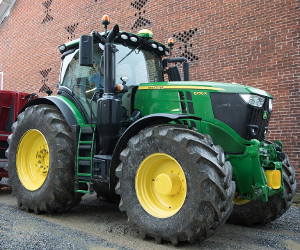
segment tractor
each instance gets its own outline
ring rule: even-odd
[[[9,148],[6,152],[8,159],[9,184],[20,208],[37,213],[51,213],[64,211],[78,204],[85,193],[95,192],[106,200],[119,202],[120,210],[126,212],[130,223],[137,228],[142,239],[150,235],[158,243],[169,241],[175,245],[182,241],[194,242],[206,239],[228,220],[233,223],[248,225],[264,224],[274,220],[286,212],[292,203],[296,189],[295,172],[280,141],[268,141],[266,137],[274,98],[264,90],[232,83],[222,83],[203,81],[189,81],[189,61],[183,57],[170,57],[174,42],[169,40],[168,46],[153,40],[153,32],[143,29],[137,34],[120,30],[117,24],[108,32],[109,17],[105,15],[102,20],[105,30],[101,33],[94,31],[89,35],[83,35],[78,39],[59,46],[62,61],[57,95],[34,99],[24,106],[12,128],[12,133],[8,139]]]

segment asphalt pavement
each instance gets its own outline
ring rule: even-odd
[[[203,242],[192,245],[185,243],[175,247],[170,243],[165,242],[161,245],[156,244],[154,240],[150,238],[145,240],[140,239],[136,230],[128,225],[126,214],[120,212],[117,205],[108,203],[103,200],[99,200],[95,195],[85,195],[81,203],[69,211],[62,213],[51,215],[46,214],[38,215],[26,212],[17,208],[15,197],[12,197],[10,188],[4,185],[5,179],[0,184],[0,249],[111,249],[199,249],[300,249],[300,204],[294,204],[282,217],[271,223],[263,226],[251,227],[245,227],[226,224],[219,229],[212,237]]]

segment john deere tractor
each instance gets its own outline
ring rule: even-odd
[[[235,84],[201,81],[189,81],[189,63],[184,57],[170,58],[172,42],[167,46],[153,40],[153,34],[145,29],[136,34],[119,30],[118,24],[107,32],[108,19],[104,18],[105,33],[93,32],[89,35],[83,35],[78,39],[59,46],[62,62],[57,95],[31,100],[21,111],[12,127],[13,132],[8,139],[9,147],[7,151],[9,180],[20,207],[28,211],[52,213],[69,209],[79,203],[83,194],[94,192],[108,200],[114,201],[119,200],[119,209],[127,213],[129,221],[139,229],[141,237],[152,236],[157,242],[170,241],[175,245],[182,241],[202,240],[213,234],[229,217],[230,222],[249,225],[266,223],[274,220],[287,211],[293,200],[296,186],[294,170],[279,141],[272,142],[266,139],[273,100],[272,96],[265,91],[252,87]]]

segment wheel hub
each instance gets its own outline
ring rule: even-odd
[[[173,195],[177,194],[180,190],[182,186],[181,181],[178,175],[170,173],[162,173],[157,176],[155,180],[155,189],[159,194],[164,195]]]
[[[46,179],[48,174],[50,161],[49,156],[49,148],[46,140],[42,133],[38,130],[34,129],[30,129],[24,134],[19,143],[16,158],[17,172],[20,180],[23,186],[30,191],[34,191],[38,189],[42,186]]]
[[[144,210],[155,217],[162,218],[167,218],[172,216],[178,212],[182,206],[185,200],[187,190],[185,174],[179,163],[171,156],[163,153],[155,153],[145,158],[139,166],[136,174],[135,185],[136,193],[139,201]]]

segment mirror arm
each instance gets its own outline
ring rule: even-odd
[[[95,42],[101,43],[101,44],[105,45],[106,39],[102,36],[96,31],[92,31],[91,34],[91,36],[93,36]]]
[[[162,62],[163,68],[166,68],[168,65],[168,63],[175,63],[179,62],[179,63],[183,62],[184,81],[189,81],[189,65],[188,60],[184,57],[177,57],[175,58],[168,58],[163,60]]]

